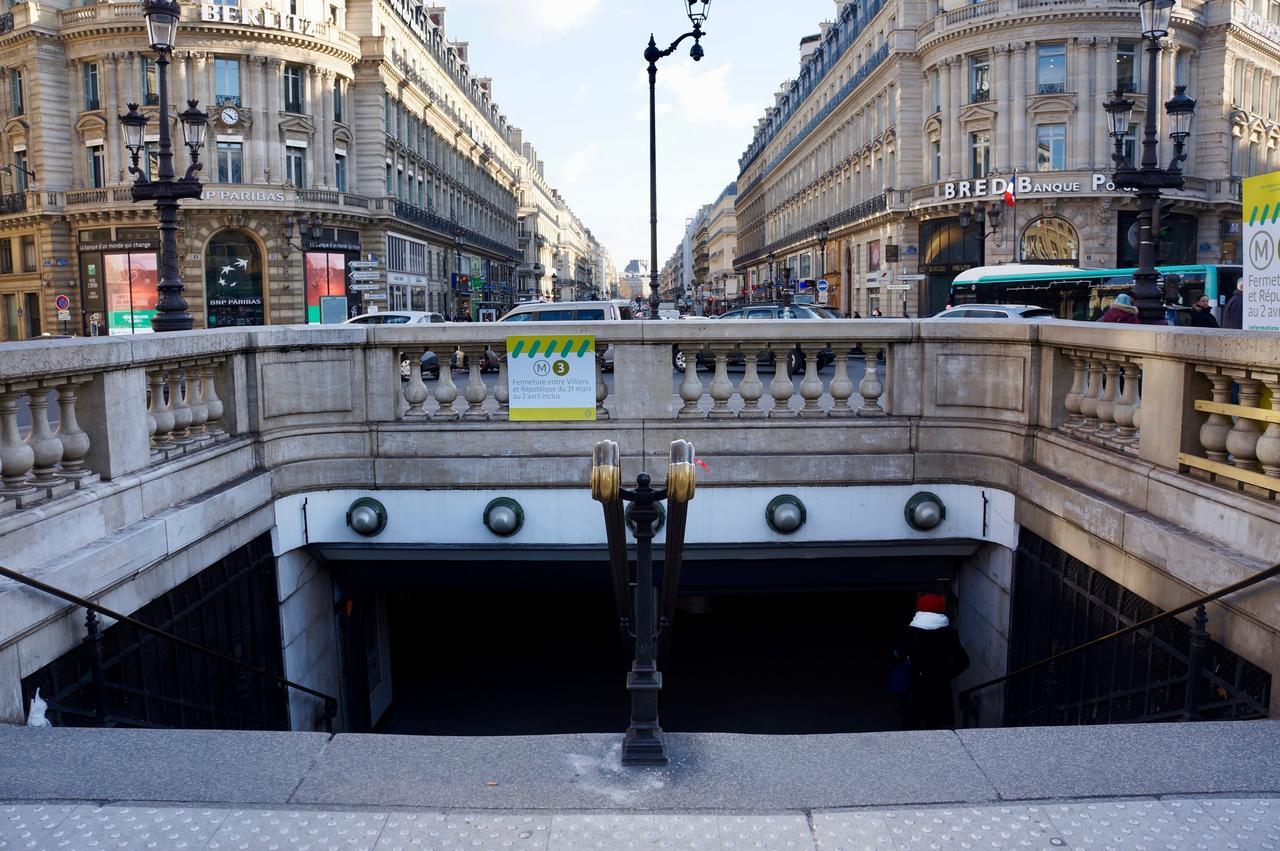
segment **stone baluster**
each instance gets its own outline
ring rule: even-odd
[[[38,488],[48,490],[67,483],[58,476],[57,466],[62,459],[63,450],[61,441],[54,432],[48,419],[49,390],[62,382],[45,380],[27,394],[31,418],[31,426],[27,441],[34,453],[32,469],[32,484]]]
[[[1098,415],[1098,405],[1103,391],[1104,373],[1103,361],[1098,357],[1087,355],[1089,379],[1086,391],[1081,400],[1081,413],[1083,417],[1083,423],[1078,427],[1077,431],[1085,433],[1092,433],[1097,431],[1101,425]]]
[[[605,382],[603,368],[605,356],[605,349],[601,348],[595,356],[595,380],[596,414],[597,420],[608,420],[610,416],[608,411],[604,404],[608,394],[608,388]]]
[[[743,401],[743,406],[737,415],[741,418],[759,418],[765,416],[765,412],[758,401],[763,397],[764,387],[758,376],[758,364],[760,349],[758,345],[753,343],[748,343],[743,346],[745,369],[744,376],[739,386],[739,394]]]
[[[1233,425],[1231,418],[1221,413],[1210,413],[1200,428],[1199,439],[1206,456],[1210,460],[1224,463],[1228,462],[1227,439]],[[1219,404],[1229,404],[1232,381],[1230,376],[1221,374],[1216,368],[1210,367],[1197,368],[1212,384],[1212,401]]]
[[[829,417],[838,418],[854,417],[855,413],[849,402],[855,389],[848,372],[848,351],[843,345],[838,344],[832,348],[835,355],[834,368],[834,374],[829,386],[829,390],[833,400],[832,408],[828,413]]]
[[[92,475],[85,467],[85,459],[91,446],[89,435],[79,426],[77,416],[77,387],[92,381],[92,375],[78,375],[70,378],[58,388],[59,424],[57,435],[63,446],[62,460],[60,465],[62,477],[75,483],[80,488]],[[155,426],[148,414],[150,428]]]
[[[167,372],[162,369],[149,373],[148,378],[150,399],[148,409],[148,420],[156,425],[152,435],[152,449],[164,453],[176,447],[172,437],[175,421],[175,417],[165,397],[165,389],[167,385]]]
[[[407,350],[401,353],[401,358],[407,358],[409,363],[409,375],[403,387],[403,396],[408,406],[403,418],[409,420],[423,420],[427,418],[427,413],[424,408],[424,404],[428,396],[428,390],[422,379],[421,370],[421,359],[424,353],[420,350]]]
[[[1118,395],[1121,366],[1117,361],[1108,360],[1103,363],[1104,377],[1104,383],[1102,393],[1098,398],[1097,415],[1099,422],[1097,435],[1103,439],[1115,436],[1116,432],[1115,411]]]
[[[1262,429],[1260,422],[1243,416],[1236,416],[1234,425],[1227,435],[1226,446],[1232,464],[1238,468],[1253,471],[1258,468],[1257,445],[1261,437]],[[1233,374],[1239,387],[1239,405],[1248,408],[1258,408],[1262,383],[1251,377],[1243,370],[1228,370],[1228,374]]]
[[[865,369],[858,390],[864,401],[856,413],[859,417],[885,416],[886,413],[878,402],[885,390],[877,368],[877,360],[881,347],[863,344],[863,349],[865,356]]]
[[[1256,454],[1264,473],[1269,476],[1280,478],[1280,373],[1260,373],[1255,371],[1251,374],[1264,383],[1270,391],[1270,401],[1273,418],[1267,425],[1265,430],[1256,445]]]
[[[455,420],[459,418],[454,408],[454,403],[458,395],[458,391],[452,377],[452,368],[454,353],[450,351],[442,354],[439,358],[440,367],[439,376],[433,395],[439,407],[434,416],[436,420]]]
[[[824,390],[823,383],[818,371],[818,361],[822,345],[808,344],[802,348],[805,366],[805,373],[798,389],[803,400],[803,407],[797,412],[799,417],[806,418],[813,418],[826,416],[819,405]]]
[[[0,483],[0,496],[16,500],[20,506],[38,492],[29,482],[28,475],[35,461],[35,451],[21,437],[17,421],[18,399],[34,385],[33,381],[0,386]]]
[[[709,389],[713,404],[708,416],[712,419],[730,419],[733,415],[729,408],[729,401],[733,394],[733,386],[728,376],[727,367],[728,355],[736,348],[732,345],[718,344],[710,347],[715,358],[715,373]]]
[[[1136,421],[1139,407],[1140,377],[1139,365],[1130,361],[1126,361],[1121,364],[1123,380],[1121,395],[1114,407],[1114,419],[1117,427],[1116,438],[1118,442],[1128,445],[1137,442],[1137,432]]]
[[[790,371],[790,348],[785,344],[772,344],[768,345],[774,356],[774,376],[768,387],[774,403],[767,415],[772,418],[790,418],[798,416],[790,407],[790,400],[795,391]]]
[[[497,402],[498,408],[494,418],[505,421],[510,419],[509,401],[510,397],[510,386],[508,372],[508,359],[505,351],[499,360],[499,371],[494,390],[494,397]],[[604,382],[600,382],[601,387]]]
[[[200,378],[202,385],[202,397],[208,411],[208,415],[205,427],[207,432],[216,439],[225,435],[226,431],[221,424],[221,419],[224,413],[224,404],[217,394],[216,385],[216,378],[218,371],[222,366],[222,361],[213,361],[202,366],[200,372]]]
[[[680,344],[680,351],[684,355],[685,367],[682,381],[679,387],[679,394],[683,402],[682,406],[678,412],[678,417],[683,418],[703,417],[699,404],[704,391],[703,385],[697,374],[697,355],[701,346],[694,345]]]
[[[194,439],[190,430],[192,422],[192,411],[187,403],[183,387],[186,382],[186,369],[180,365],[175,369],[171,368],[168,373],[168,388],[169,404],[174,420],[172,439],[178,446],[184,448],[190,445]]]
[[[1073,431],[1079,428],[1083,423],[1084,419],[1081,413],[1081,403],[1087,386],[1088,364],[1086,359],[1073,352],[1065,352],[1072,362],[1073,368],[1073,377],[1072,384],[1064,400],[1064,407],[1069,415],[1061,428],[1066,431]]]
[[[184,401],[191,411],[192,417],[191,425],[189,431],[195,441],[207,443],[209,438],[206,427],[208,416],[208,406],[203,397],[203,384],[202,373],[204,366],[201,362],[187,367]]]
[[[490,419],[489,414],[483,410],[483,406],[488,394],[488,389],[483,380],[482,373],[487,347],[482,344],[464,347],[469,374],[469,378],[463,392],[464,399],[468,402],[468,408],[463,414],[463,419],[471,421],[482,421]]]

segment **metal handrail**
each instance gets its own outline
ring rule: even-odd
[[[1207,604],[1276,576],[1280,575],[1280,562],[1252,576],[1199,598],[1174,609],[1159,613],[1129,626],[1019,668],[1000,677],[989,680],[961,691],[958,700],[967,725],[970,715],[972,695],[977,692],[1107,642],[1113,640],[1194,609],[1200,609]]]
[[[0,577],[8,578],[27,586],[74,604],[95,613],[159,637],[166,639],[277,683],[320,699],[324,702],[323,720],[327,731],[332,733],[332,722],[337,712],[337,698],[292,681],[266,670],[182,638],[68,592],[22,574],[0,565]]]

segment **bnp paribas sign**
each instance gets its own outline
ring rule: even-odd
[[[315,36],[317,22],[267,8],[251,9],[225,5],[201,4],[201,20],[205,22],[214,22],[238,25],[242,27],[285,31],[308,36]]]

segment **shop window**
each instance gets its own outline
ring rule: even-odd
[[[153,59],[143,56],[141,60],[141,87],[144,105],[157,105],[159,101],[159,93],[157,77],[157,67]]]
[[[1039,94],[1050,94],[1063,93],[1065,89],[1066,67],[1066,44],[1043,44],[1037,46],[1037,90]]]
[[[226,105],[241,106],[240,69],[240,59],[224,58],[215,58],[215,104],[219,106]]]
[[[293,145],[287,145],[285,160],[287,182],[297,188],[306,188],[306,168],[305,164],[306,152],[305,148]]]
[[[304,66],[288,63],[284,68],[284,108],[286,112],[302,113],[305,100],[305,91]]]
[[[242,183],[242,147],[242,143],[218,141],[216,154],[217,158],[217,182],[222,183]]]
[[[37,271],[38,261],[37,255],[36,240],[34,234],[21,237],[21,244],[22,268],[23,272],[33,272]]]
[[[347,290],[347,255],[342,253],[320,252],[311,251],[305,254],[304,272],[306,281],[306,323],[321,323],[321,299],[328,297],[346,297],[353,300],[347,311],[348,318],[360,314],[362,302],[357,298],[353,299]],[[351,255],[352,259],[359,255],[357,251]]]
[[[14,271],[12,238],[4,238],[0,240],[0,274],[10,274]]]
[[[105,186],[106,171],[104,146],[100,144],[87,146],[87,171],[88,185],[93,188],[100,188]]]
[[[82,65],[82,80],[83,110],[88,111],[100,109],[99,82],[99,69],[96,63],[89,62]]]
[[[1065,167],[1065,124],[1039,124],[1036,129],[1037,155],[1037,171],[1062,171]]]
[[[207,327],[248,326],[261,325],[265,322],[261,254],[258,245],[249,234],[235,229],[218,232],[210,241],[205,252],[205,284]]]
[[[1076,229],[1065,218],[1048,216],[1037,219],[1028,225],[1021,236],[1021,259],[1031,262],[1041,262],[1072,266],[1077,265],[1079,254],[1079,241]]]
[[[153,252],[111,253],[102,255],[102,277],[105,290],[108,332],[113,335],[151,332],[151,321],[156,312],[158,274],[157,269],[157,255]]]
[[[10,97],[11,115],[16,116],[25,114],[25,106],[23,73],[20,68],[11,68],[8,70],[9,78]]]
[[[1120,41],[1117,46],[1116,59],[1116,89],[1122,92],[1135,92],[1139,90],[1141,58],[1141,49],[1138,43],[1134,41]]]

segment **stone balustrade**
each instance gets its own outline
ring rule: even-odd
[[[1142,364],[1141,359],[1123,354],[1063,348],[1061,355],[1071,361],[1073,379],[1062,401],[1068,418],[1057,427],[1063,432],[1083,440],[1136,456],[1140,439]]]

